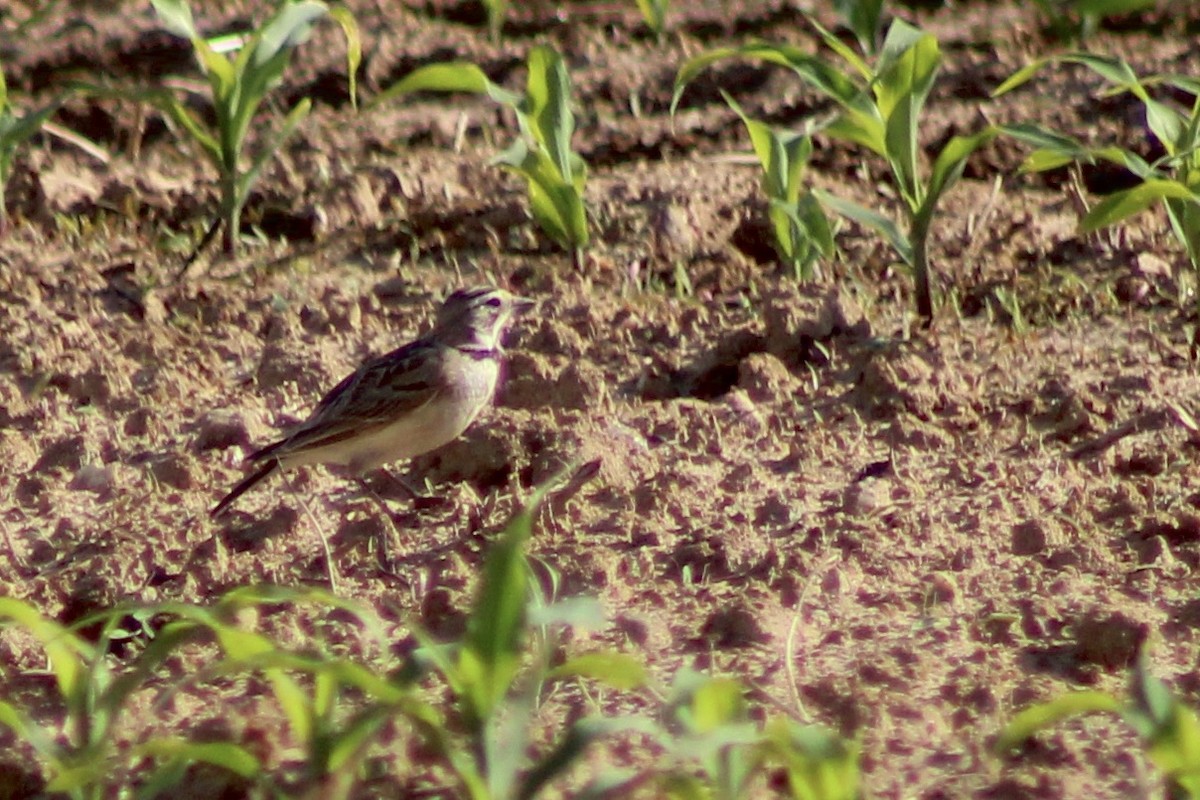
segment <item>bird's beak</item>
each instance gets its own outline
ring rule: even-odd
[[[514,313],[519,314],[526,312],[532,309],[537,303],[533,300],[517,296],[513,296],[512,301]]]

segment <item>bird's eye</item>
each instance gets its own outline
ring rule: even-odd
[[[491,297],[486,301],[486,305],[492,308],[499,308],[502,304],[502,300],[498,297]]]

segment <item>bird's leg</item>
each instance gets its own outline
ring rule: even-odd
[[[375,502],[392,533],[399,540],[400,534],[392,514],[385,501],[363,476],[359,475],[356,479],[366,495]],[[383,531],[376,542],[377,558],[380,567],[386,574],[397,576],[392,567],[391,549],[387,532]]]
[[[327,563],[327,573],[331,591],[334,595],[338,595],[337,576],[337,569],[328,540],[323,528],[302,495],[296,489],[287,471],[282,471],[284,479],[290,489],[301,505],[317,533],[320,540]]]
[[[410,499],[415,500],[425,497],[425,493],[419,490],[403,477],[394,473],[381,466],[377,471],[395,485],[399,486],[408,494]]]

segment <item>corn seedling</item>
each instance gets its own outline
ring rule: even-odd
[[[234,254],[240,237],[242,211],[261,172],[309,113],[311,99],[302,99],[287,113],[279,127],[261,142],[257,153],[248,160],[245,154],[247,136],[263,99],[280,81],[297,46],[305,41],[316,21],[329,14],[340,24],[347,40],[347,58],[351,100],[355,98],[355,76],[361,57],[358,29],[348,9],[313,0],[286,2],[259,28],[239,37],[212,40],[202,37],[196,28],[187,0],[151,0],[160,20],[170,32],[190,41],[200,68],[208,81],[209,97],[215,121],[211,128],[191,111],[179,97],[167,90],[134,93],[133,97],[156,104],[187,132],[217,170],[220,192],[220,216],[196,250],[201,249],[216,231],[222,225],[224,252]],[[236,53],[231,57],[224,54],[230,48]],[[261,119],[256,127],[265,129]]]
[[[39,132],[63,102],[61,94],[40,106],[18,116],[10,101],[6,80],[0,70],[0,236],[8,229],[8,216],[5,194],[15,160],[18,148],[27,140]]]
[[[725,101],[740,117],[750,137],[752,145],[763,171],[763,188],[768,200],[768,218],[772,227],[776,249],[784,263],[791,267],[796,278],[804,280],[813,278],[817,262],[833,255],[835,248],[834,235],[828,219],[815,195],[804,186],[803,173],[812,151],[812,138],[808,133],[781,130],[750,118],[728,93],[722,92]]]
[[[861,146],[886,160],[900,203],[906,229],[902,230],[886,216],[853,202],[819,190],[813,192],[826,207],[869,227],[882,235],[914,275],[917,312],[926,322],[932,320],[933,306],[927,245],[931,224],[943,194],[960,179],[968,156],[999,133],[993,126],[971,135],[952,137],[940,151],[926,175],[922,176],[918,130],[921,113],[942,61],[936,38],[898,19],[890,25],[878,55],[869,62],[813,20],[825,44],[838,55],[848,69],[842,70],[828,61],[791,46],[758,42],[735,48],[719,48],[689,59],[677,73],[672,108],[673,113],[687,84],[702,70],[718,60],[733,57],[756,59],[785,66],[841,106],[839,115],[821,129],[825,135]]]
[[[644,22],[661,45],[665,33],[666,15],[670,5],[669,0],[635,0]]]
[[[1087,234],[1121,222],[1161,202],[1174,234],[1183,247],[1194,270],[1200,275],[1200,158],[1200,80],[1186,76],[1168,75],[1139,78],[1123,59],[1075,53],[1037,61],[1021,69],[995,90],[994,95],[1001,95],[1023,84],[1048,63],[1059,61],[1084,65],[1111,83],[1111,93],[1130,92],[1144,105],[1148,126],[1165,151],[1161,157],[1149,163],[1132,151],[1115,146],[1089,147],[1072,137],[1033,125],[1015,125],[1004,127],[1006,133],[1035,147],[1023,163],[1022,171],[1036,172],[1057,168],[1073,162],[1086,163],[1105,161],[1127,169],[1142,181],[1136,185],[1107,195],[1080,219],[1079,230]],[[1185,111],[1153,98],[1148,90],[1159,83],[1194,97],[1191,109]]]
[[[1200,798],[1200,723],[1194,710],[1177,700],[1163,682],[1149,674],[1146,656],[1143,652],[1131,676],[1129,700],[1123,700],[1098,690],[1075,692],[1026,709],[1018,714],[1001,733],[995,745],[997,755],[1008,755],[1036,734],[1066,720],[1098,713],[1116,714],[1135,730],[1141,738],[1151,761],[1161,770],[1169,786],[1165,796]]]
[[[513,93],[492,82],[477,65],[461,62],[438,63],[419,68],[386,90],[376,99],[375,103],[416,91],[465,92],[483,94],[515,111],[521,135],[492,161],[521,175],[526,180],[532,216],[544,232],[570,252],[577,267],[581,266],[583,250],[589,239],[584,193],[587,168],[582,158],[571,150],[570,141],[574,131],[574,117],[570,109],[571,97],[570,81],[563,59],[550,47],[538,46],[529,53],[527,87],[524,95]]]
[[[549,782],[576,763],[593,740],[627,725],[622,719],[584,719],[571,723],[553,748],[532,758],[530,733],[540,692],[547,681],[588,678],[622,689],[639,687],[647,680],[641,665],[617,653],[596,653],[577,656],[550,671],[548,664],[554,649],[546,629],[567,624],[595,625],[600,619],[599,604],[591,599],[575,599],[547,605],[534,602],[528,562],[523,550],[532,528],[532,513],[528,508],[518,515],[490,550],[463,641],[450,644],[436,644],[426,634],[417,633],[422,642],[406,674],[411,682],[431,670],[443,679],[454,701],[450,722],[432,705],[412,703],[403,713],[429,746],[443,757],[458,778],[462,795],[477,800],[535,797]],[[542,643],[530,668],[523,669],[529,639]]]
[[[656,737],[666,753],[667,768],[659,772],[656,780],[666,796],[683,800],[702,797],[726,800],[755,796],[754,781],[774,767],[782,767],[787,775],[790,796],[799,800],[853,800],[858,797],[858,748],[816,727],[801,726],[782,719],[771,720],[762,728],[750,719],[742,685],[730,678],[715,678],[684,670],[677,676],[668,696],[664,717],[666,728]]]
[[[323,786],[328,797],[347,796],[357,776],[358,767],[377,730],[408,700],[408,692],[360,664],[322,652],[296,652],[280,646],[266,636],[229,622],[241,608],[266,604],[316,604],[353,615],[382,651],[387,647],[377,620],[352,603],[338,599],[325,591],[262,587],[249,587],[228,592],[213,608],[184,604],[164,604],[158,611],[175,616],[158,634],[166,648],[176,649],[180,643],[201,634],[214,637],[223,655],[212,671],[221,675],[249,672],[260,674],[266,679],[301,750],[305,784]],[[153,741],[141,749],[165,761],[151,781],[164,789],[176,783],[193,759],[207,754],[188,742]],[[264,769],[248,751],[232,743],[224,743],[223,755],[233,761],[240,776],[265,781]],[[345,698],[351,691],[371,701],[348,709]]]
[[[119,625],[129,612],[117,609],[84,621],[80,625],[100,624],[101,630],[94,645],[76,631],[44,617],[27,604],[10,598],[0,598],[0,620],[22,627],[38,640],[46,654],[58,693],[64,720],[61,733],[40,724],[30,715],[10,702],[0,700],[0,722],[34,750],[46,772],[46,792],[76,799],[105,797],[106,786],[122,768],[112,746],[113,734],[126,701],[140,687],[155,665],[152,657],[142,657],[131,671],[119,676],[109,668],[107,652],[110,644],[123,635]],[[131,618],[141,621],[147,619],[146,615],[130,614]]]

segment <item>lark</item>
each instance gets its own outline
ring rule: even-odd
[[[501,339],[517,316],[534,304],[499,288],[470,288],[453,292],[440,308],[430,333],[385,355],[368,360],[322,398],[311,415],[284,438],[253,453],[247,460],[262,466],[235,486],[212,510],[210,515],[218,516],[248,490],[276,471],[313,463],[342,465],[355,474],[429,452],[459,437],[491,402],[500,376],[502,356]]]

